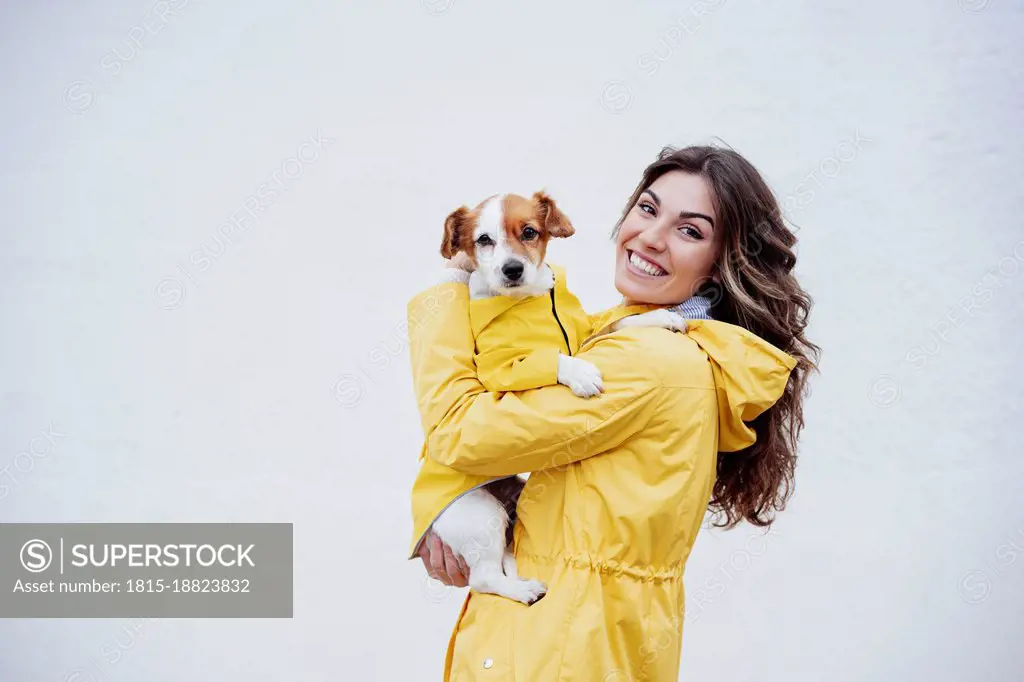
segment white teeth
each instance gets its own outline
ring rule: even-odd
[[[661,276],[667,274],[665,270],[641,258],[634,252],[630,252],[629,260],[632,265],[652,276]]]

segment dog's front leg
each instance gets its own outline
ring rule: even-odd
[[[602,374],[598,367],[592,363],[575,357],[558,354],[557,382],[567,386],[579,397],[590,397],[598,395],[603,389]]]
[[[611,326],[612,332],[627,327],[659,327],[674,331],[687,332],[687,324],[685,318],[678,313],[667,309],[659,309],[623,318]]]

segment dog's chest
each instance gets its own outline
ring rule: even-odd
[[[562,310],[556,315],[549,296],[536,296],[513,303],[508,300],[491,302],[490,306],[473,301],[470,307],[472,326],[475,335],[477,372],[480,379],[486,386],[499,386],[503,383],[502,372],[536,351],[553,351],[565,354],[574,354],[578,348],[577,336],[573,331],[573,326],[561,320]]]
[[[471,325],[475,334],[477,353],[487,353],[502,349],[513,349],[532,350],[544,348],[556,348],[568,353],[559,318],[553,310],[550,296],[536,296],[516,302],[513,306],[505,303],[489,309],[485,306],[470,306]]]

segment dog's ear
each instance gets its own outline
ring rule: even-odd
[[[557,206],[554,200],[543,191],[534,192],[532,199],[538,206],[538,212],[542,223],[552,237],[565,238],[574,235],[574,229],[569,219]]]
[[[463,206],[450,213],[445,221],[444,237],[441,245],[440,252],[443,257],[449,259],[453,257],[460,249],[461,236],[467,224],[470,213],[469,207]]]

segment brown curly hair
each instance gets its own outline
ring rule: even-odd
[[[720,224],[724,226],[722,243],[714,268],[717,278],[705,278],[693,293],[710,297],[712,318],[741,326],[794,357],[797,361],[781,398],[751,423],[757,435],[755,444],[743,450],[718,457],[717,475],[709,506],[716,527],[732,528],[745,519],[755,526],[770,526],[778,512],[783,510],[793,491],[798,436],[804,424],[803,399],[809,374],[816,369],[821,350],[804,336],[813,299],[800,286],[794,275],[796,235],[786,226],[776,197],[755,167],[733,149],[711,146],[691,146],[677,149],[668,145],[644,171],[643,176],[612,233],[613,238],[645,189],[663,174],[677,169],[704,178],[710,188]]]

